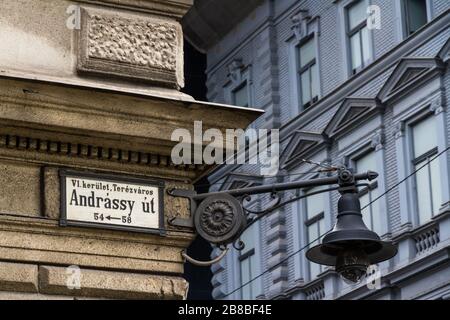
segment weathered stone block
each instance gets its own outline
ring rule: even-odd
[[[38,268],[36,265],[26,264],[12,263],[0,262],[0,290],[4,291],[23,292],[37,292],[38,284]]]
[[[44,215],[49,218],[58,219],[60,218],[60,184],[58,172],[58,168],[53,168],[45,167],[43,176],[44,181],[43,185],[44,211]]]
[[[92,297],[120,299],[185,299],[188,287],[187,282],[183,279],[174,277],[127,273],[95,270],[81,269],[80,283],[80,289],[69,289],[68,284],[68,277],[72,275],[66,272],[66,268],[46,266],[39,267],[39,289],[40,293],[61,295]]]
[[[32,216],[40,216],[40,198],[39,194],[40,174],[40,170],[38,166],[27,164],[21,164],[17,162],[1,161],[0,164],[0,185],[2,186],[0,194],[0,209],[2,212]]]

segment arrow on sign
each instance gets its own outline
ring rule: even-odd
[[[121,218],[118,218],[109,216],[107,217],[106,217],[109,221],[114,220],[121,220]]]

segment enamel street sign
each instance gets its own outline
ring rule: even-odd
[[[152,233],[164,234],[163,201],[164,183],[160,181],[150,181],[145,179],[90,173],[84,173],[66,170],[60,170],[61,186],[61,215],[60,226],[67,226],[94,227],[100,228]]]

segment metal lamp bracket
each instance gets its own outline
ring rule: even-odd
[[[185,259],[194,264],[202,266],[211,265],[221,260],[227,253],[227,246],[232,243],[235,249],[243,250],[245,245],[240,239],[242,233],[258,220],[267,214],[287,204],[317,193],[329,192],[335,190],[342,194],[346,193],[357,192],[357,182],[363,180],[374,180],[379,175],[375,172],[369,171],[365,173],[356,174],[345,168],[341,168],[335,176],[302,181],[280,183],[263,186],[259,186],[202,194],[198,194],[194,191],[177,189],[168,190],[168,195],[190,199],[190,218],[173,218],[168,221],[169,225],[182,228],[193,228],[202,238],[224,251],[218,257],[210,261],[199,261],[189,257],[185,252],[181,253]],[[242,204],[252,195],[270,193],[273,199],[268,207],[261,211],[251,211]],[[305,194],[281,203],[281,197],[277,194],[283,191],[305,189],[320,186],[330,186],[335,184],[334,188],[325,189],[312,193]]]

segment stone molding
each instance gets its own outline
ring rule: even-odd
[[[185,279],[175,277],[145,274],[135,274],[96,270],[80,269],[80,288],[70,289],[67,284],[68,277],[66,268],[50,266],[39,266],[39,289],[40,293],[56,295],[62,295],[119,299],[174,299],[181,300],[186,298],[188,289],[188,285]]]
[[[61,228],[55,220],[42,218],[38,219],[11,215],[2,217],[0,247],[0,253],[3,261],[11,261],[31,264],[37,262],[50,265],[56,264],[69,266],[74,265],[96,269],[160,273],[179,275],[183,273],[183,260],[180,253],[185,249],[194,238],[194,234],[185,232],[169,231],[165,237],[151,236],[144,234],[103,230],[76,228]],[[24,243],[23,239],[28,239]]]
[[[79,297],[83,299],[90,298],[129,299],[185,299],[187,294],[188,286],[186,281],[180,277],[164,276],[155,274],[122,272],[84,268],[79,268],[79,288],[69,286],[70,274],[67,268],[57,266],[22,263],[0,262],[0,288],[2,297],[17,299],[49,299]]]
[[[31,83],[27,81],[3,80],[0,91],[0,134],[6,146],[6,135],[11,137],[8,146],[18,150],[39,150],[39,154],[62,155],[77,159],[106,160],[111,163],[121,163],[147,165],[155,165],[161,168],[182,169],[181,175],[185,175],[186,171],[194,172],[201,167],[193,166],[175,167],[170,164],[171,148],[178,143],[171,140],[172,131],[183,127],[193,133],[195,120],[203,119],[203,129],[217,128],[223,132],[228,128],[235,129],[245,127],[259,115],[255,110],[229,107],[192,102],[176,101],[153,97],[139,97],[113,93],[98,92],[66,86],[60,86],[44,83]],[[218,117],[222,119],[221,124],[214,120]],[[182,118],[177,115],[183,114]]]
[[[143,165],[165,167],[175,167],[169,156],[162,156],[162,155],[112,148],[104,148],[86,144],[74,143],[59,141],[56,139],[52,140],[38,139],[30,137],[4,134],[0,134],[0,148],[4,147],[8,148],[38,152],[50,154],[56,154],[66,156],[88,158],[101,160]],[[179,169],[185,168],[196,171],[203,167],[200,165],[193,165],[191,166],[177,166]]]

